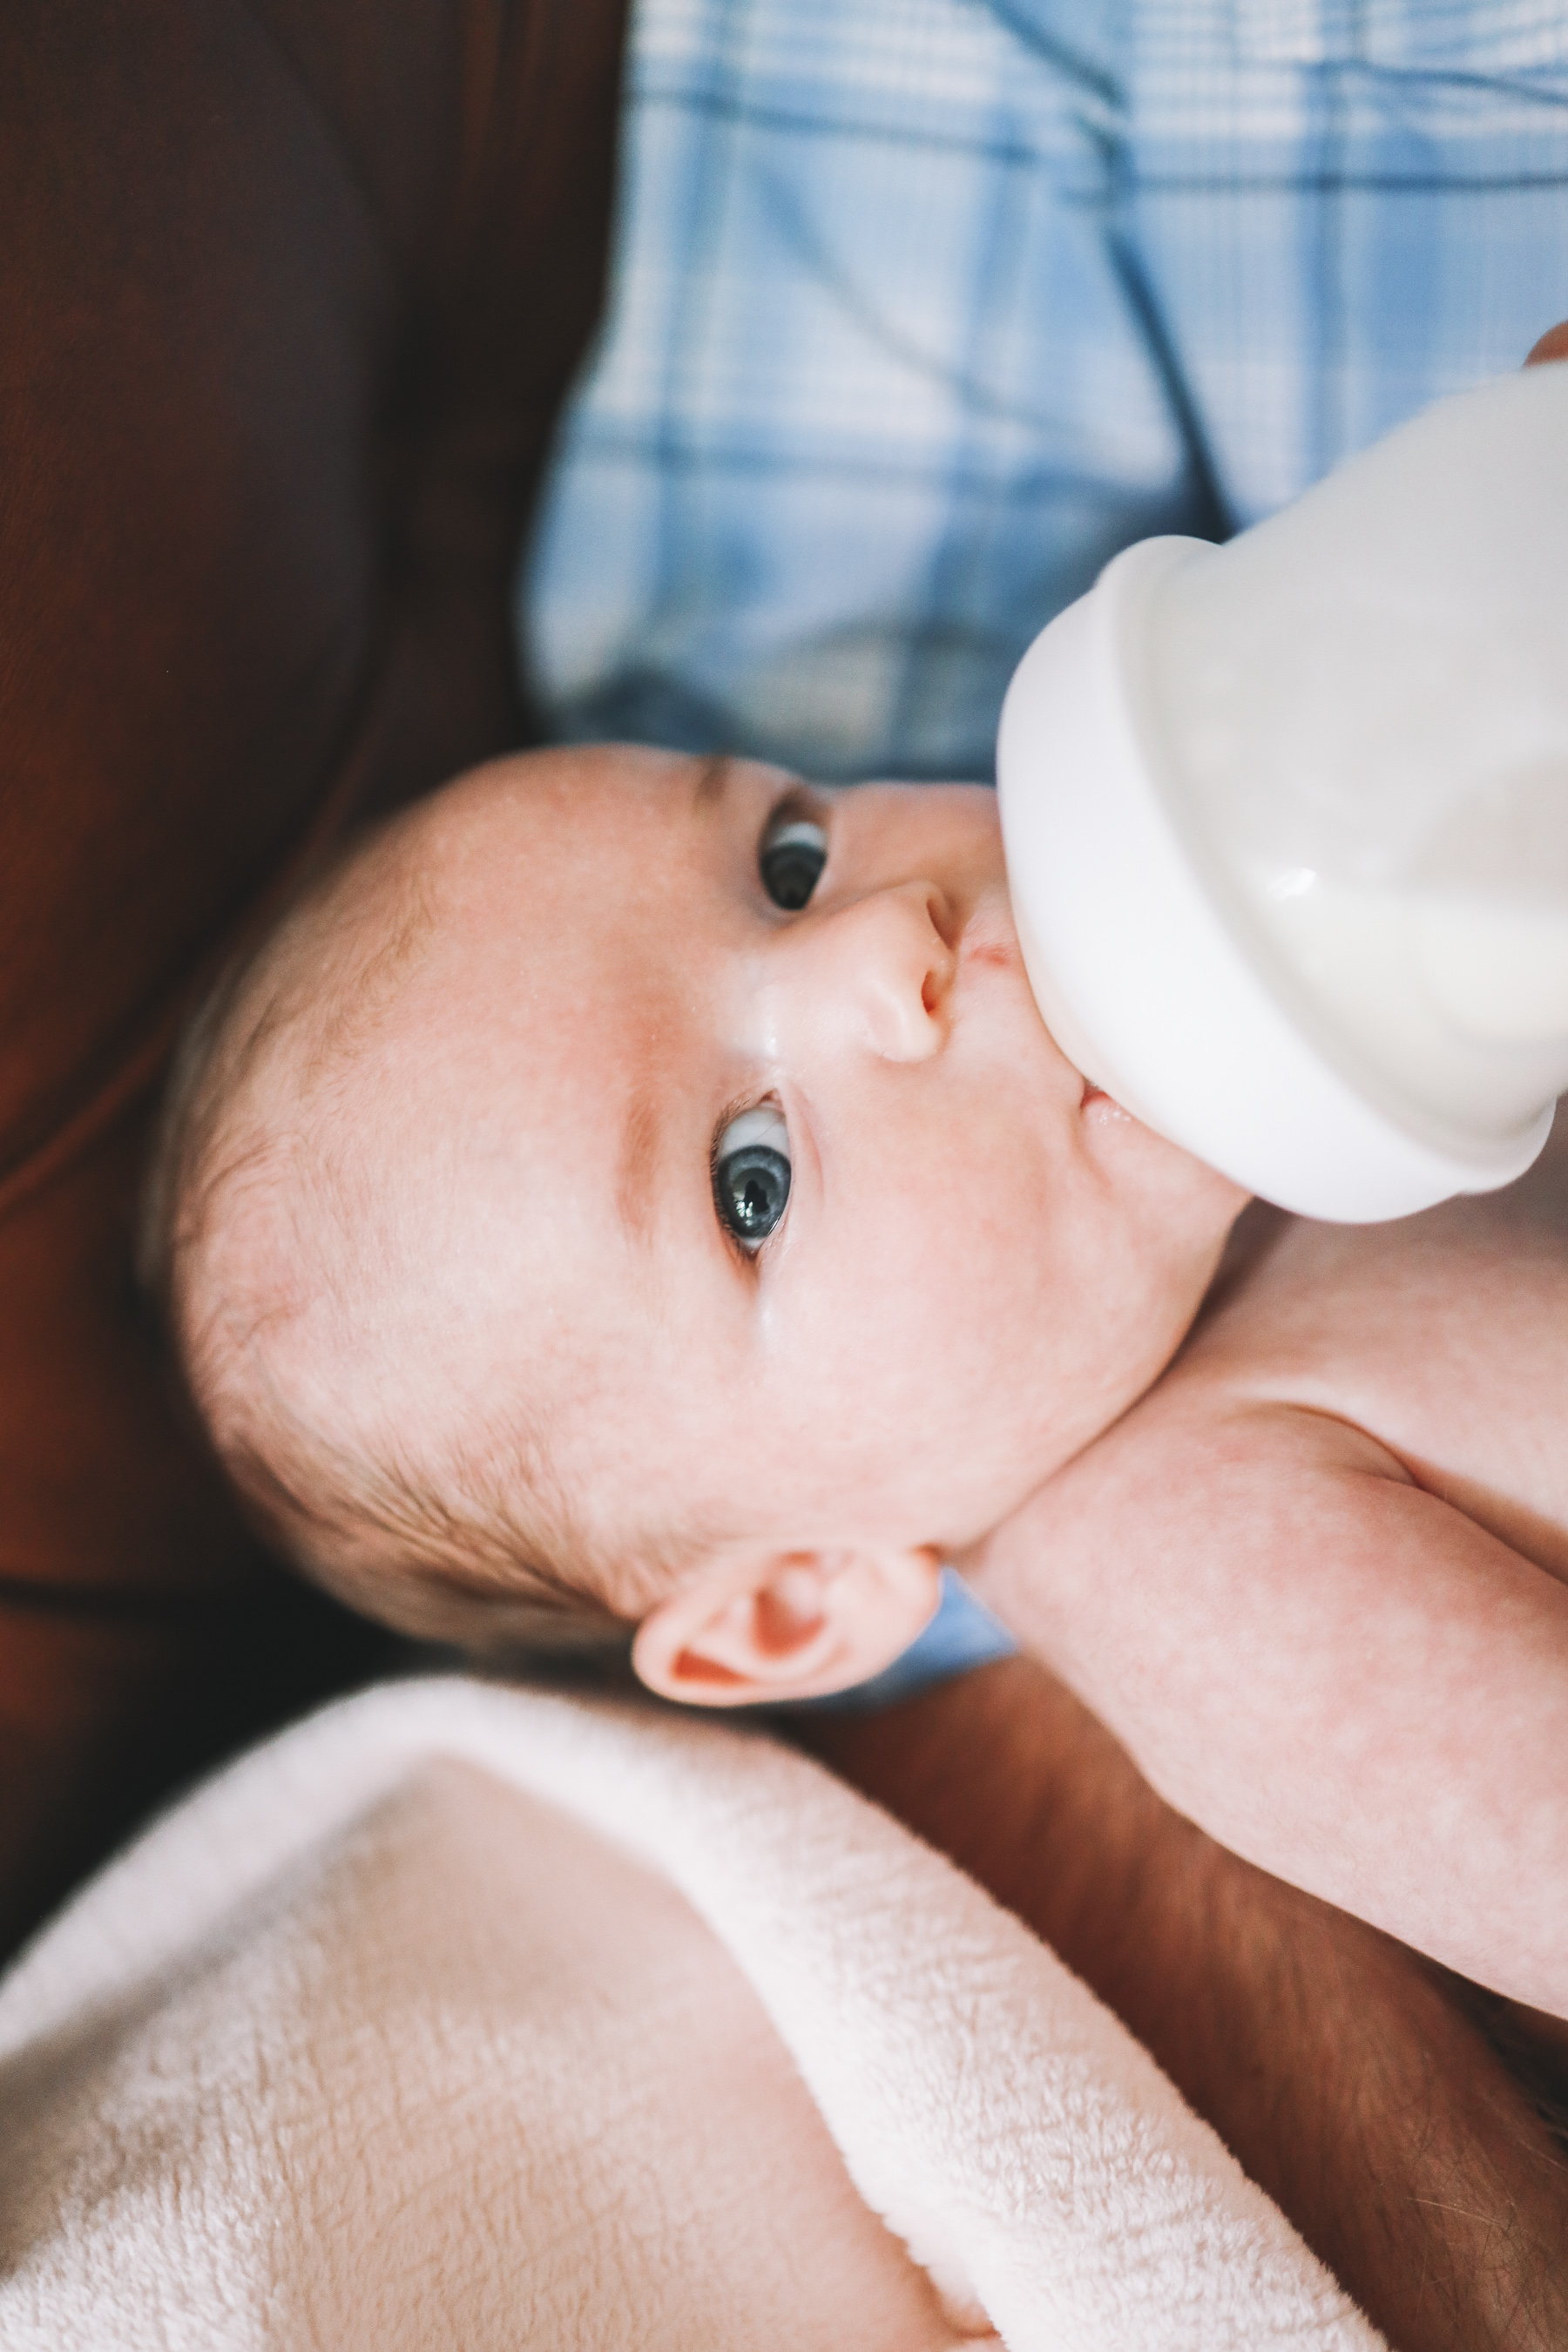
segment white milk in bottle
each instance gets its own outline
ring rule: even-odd
[[[1006,698],[997,757],[1009,878],[1031,982],[1064,1050],[1130,1109],[1258,1192],[1310,1214],[1356,1220],[1391,1216],[1510,1181],[1539,1151],[1568,1072],[1568,364],[1542,366],[1446,401],[1345,465],[1289,508],[1222,547],[1167,539],[1131,549],[1030,648]]]

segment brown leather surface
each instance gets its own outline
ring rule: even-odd
[[[289,1623],[300,1643],[342,1642],[259,1558],[178,1415],[130,1273],[132,1209],[158,1082],[182,1016],[208,975],[353,813],[407,794],[525,735],[510,646],[510,580],[551,424],[601,299],[623,0],[54,0],[0,12],[0,1938],[170,1769],[203,1693]]]

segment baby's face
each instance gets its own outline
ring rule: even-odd
[[[1009,910],[994,794],[985,789],[880,786],[819,792],[763,766],[618,751],[544,754],[494,768],[447,791],[415,820],[437,918],[434,940],[377,1045],[374,1152],[404,1171],[398,1230],[423,1234],[431,1328],[406,1366],[410,1404],[432,1378],[457,1384],[499,1425],[509,1396],[546,1417],[552,1457],[605,1534],[653,1522],[801,1549],[860,1540],[960,1547],[984,1532],[1126,1406],[1167,1360],[1196,1308],[1241,1196],[1095,1092],[1055,1047],[1028,992]],[[627,1607],[652,1598],[630,1560]]]

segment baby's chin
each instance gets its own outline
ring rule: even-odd
[[[1107,1330],[1120,1327],[1122,1360],[1103,1368],[1111,1377],[1117,1413],[1133,1402],[1180,1347],[1216,1273],[1229,1233],[1248,1197],[1240,1187],[1152,1129],[1103,1092],[1087,1087],[1080,1116],[1087,1157],[1114,1202],[1113,1234],[1121,1312],[1107,1315]]]
[[[1145,1123],[1090,1079],[1084,1079],[1080,1115],[1086,1143],[1097,1163],[1123,1181],[1131,1181],[1149,1189],[1150,1206],[1163,1205],[1168,1213],[1195,1218],[1203,1230],[1216,1223],[1226,1230],[1250,1197],[1245,1189]]]

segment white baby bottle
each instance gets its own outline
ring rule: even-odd
[[[1026,963],[1044,1016],[1068,1057],[1138,1117],[1267,1199],[1321,1218],[1372,1222],[1509,1182],[1534,1160],[1568,1078],[1568,363],[1544,364],[1445,401],[1344,465],[1293,505],[1221,547],[1173,537],[1134,545],[1037,638],[1013,677],[1000,724],[998,777],[1009,881]]]

